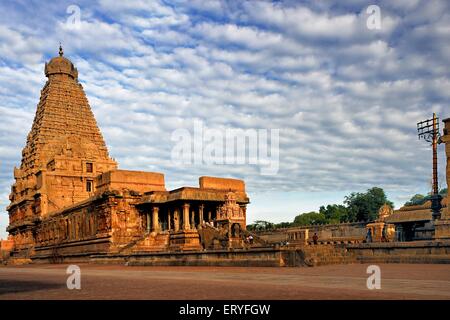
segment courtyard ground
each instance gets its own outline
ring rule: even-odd
[[[410,264],[379,264],[381,271],[381,289],[368,290],[367,285],[367,265],[359,264],[325,266],[310,268],[196,267],[133,267],[114,265],[79,264],[81,271],[81,290],[68,290],[66,282],[69,275],[65,273],[68,265],[52,265],[0,266],[0,300],[19,299],[165,299],[185,300],[232,299],[398,299],[443,299],[450,300],[450,265]]]

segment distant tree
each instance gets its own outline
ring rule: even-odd
[[[428,201],[431,197],[431,193],[429,193],[426,195],[418,194],[414,195],[411,199],[404,204],[405,206],[422,205]],[[439,191],[439,194],[445,197],[446,195],[447,197],[448,188],[444,188]]]
[[[336,223],[345,222],[349,220],[348,214],[348,210],[344,205],[332,204],[333,205],[321,206],[318,212],[324,215],[327,221],[327,223]]]
[[[247,230],[252,231],[269,231],[274,229],[275,228],[275,224],[270,222],[261,220],[258,220],[253,223],[254,224],[247,225]]]
[[[280,228],[288,228],[292,226],[292,223],[290,222],[280,222],[282,223],[275,224],[275,229]]]
[[[386,203],[392,207],[393,207],[393,203],[387,199],[386,195],[383,189],[378,187],[372,187],[374,188],[368,189],[366,193],[352,193],[348,196],[346,196],[344,202],[347,206],[348,211],[348,215],[351,221],[357,220],[358,221],[371,221],[377,218],[378,211],[381,206]]]
[[[327,224],[327,219],[323,213],[318,213],[313,211],[313,212],[304,213],[299,215],[295,217],[293,225],[294,224],[295,226],[304,225]]]
[[[403,205],[408,206],[421,205],[426,202],[427,198],[427,197],[421,194],[416,194],[408,201]]]
[[[371,221],[377,218],[380,207],[386,203],[393,208],[393,203],[389,201],[383,189],[378,187],[374,187],[363,193],[352,193],[345,197],[344,204],[333,204],[320,207],[319,212],[314,211],[300,214],[295,217],[293,222],[283,222],[276,224],[266,221],[259,220],[247,226],[248,231],[267,231],[279,228],[293,227],[303,225],[311,225],[348,222],[361,221]],[[421,195],[416,195],[409,201],[419,201],[421,196],[427,198]],[[444,194],[447,189],[443,189],[440,193]]]

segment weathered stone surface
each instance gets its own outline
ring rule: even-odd
[[[0,240],[0,265],[3,261],[7,261],[10,255],[10,254],[14,247],[14,241],[12,240]]]
[[[152,191],[166,191],[165,187],[164,174],[151,172],[123,170],[112,170],[104,173],[96,177],[96,192],[102,192],[116,190],[127,189],[142,193]]]
[[[213,189],[231,191],[245,192],[245,184],[243,180],[234,179],[226,178],[221,178],[204,176],[199,178],[199,180],[200,188],[205,189]]]

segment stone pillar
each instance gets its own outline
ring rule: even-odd
[[[159,232],[159,207],[155,207],[157,206],[153,207],[152,218],[152,228],[154,232]]]
[[[183,206],[183,230],[188,230],[190,229],[189,216],[189,207],[190,207],[189,203],[185,203]]]
[[[180,222],[179,210],[177,209],[175,209],[174,214],[174,229],[176,232],[179,231],[180,227],[179,221]]]
[[[168,213],[168,230],[171,230],[171,226],[172,228],[171,223],[171,213],[169,208]]]
[[[400,241],[398,242],[404,241],[404,237],[403,228],[401,224],[398,224],[396,230],[396,241]]]
[[[202,225],[204,221],[204,217],[203,214],[204,216],[203,210],[204,212],[204,206],[202,203],[199,207],[199,217],[200,225]]]
[[[208,213],[208,222],[211,222],[212,216],[212,214],[210,210]]]
[[[195,212],[193,209],[191,212],[191,228],[194,229],[195,229],[196,225],[195,224]]]
[[[79,218],[80,217],[76,216],[74,218],[74,224],[75,234],[74,238],[77,239],[79,239]],[[49,240],[49,231],[47,234],[47,240]]]
[[[151,216],[150,212],[147,212],[146,215],[146,220],[147,228],[146,226],[147,232],[149,232],[151,231]]]
[[[72,226],[71,219],[69,218],[66,220],[67,224],[67,239],[71,239],[72,237]]]
[[[41,214],[43,217],[47,216],[48,208],[48,196],[46,194],[42,194],[40,198],[40,206]]]

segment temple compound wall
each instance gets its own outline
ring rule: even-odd
[[[169,191],[165,187],[164,175],[160,173],[139,171],[119,170],[116,161],[109,156],[107,148],[90,107],[82,86],[78,81],[78,72],[71,61],[64,57],[61,47],[59,55],[45,64],[45,74],[48,79],[42,90],[32,127],[23,150],[20,168],[14,168],[14,183],[11,188],[10,203],[7,209],[9,215],[8,240],[4,245],[13,244],[8,250],[15,259],[44,259],[56,262],[68,257],[87,256],[93,254],[129,254],[133,252],[147,252],[201,250],[212,248],[219,249],[243,246],[246,233],[246,206],[249,202],[243,180],[212,177],[200,177],[198,187],[184,187]]]
[[[300,244],[308,244],[312,243],[314,234],[317,235],[319,243],[341,243],[361,242],[365,239],[366,231],[366,222],[355,222],[353,223],[347,223],[323,225],[315,225],[294,227],[264,232],[257,232],[258,236],[270,243],[282,243],[287,241],[291,245]]]
[[[426,201],[423,205],[404,206],[396,210],[386,217],[385,222],[393,226],[395,230],[393,231],[389,241],[426,241],[436,239],[450,239],[450,234],[444,229],[450,226],[448,215],[448,196],[442,199],[441,219],[437,221],[433,221],[431,205],[431,201]],[[303,226],[280,229],[272,231],[263,231],[257,232],[258,236],[270,243],[280,243],[287,242],[292,245],[299,244],[311,244],[313,235],[317,235],[319,243],[327,244],[336,243],[361,243],[366,240],[367,228],[367,222],[353,222],[336,224]]]

